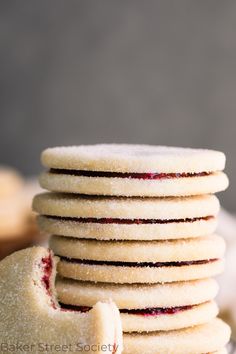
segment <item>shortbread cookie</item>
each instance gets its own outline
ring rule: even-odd
[[[35,353],[41,351],[44,344],[50,346],[50,352],[54,354],[58,352],[60,348],[71,346],[71,351],[75,351],[79,342],[83,347],[82,353],[87,353],[88,347],[92,345],[96,348],[96,353],[110,353],[116,349],[116,353],[121,353],[122,349],[122,336],[121,323],[118,311],[114,304],[110,303],[97,303],[92,310],[86,314],[62,310],[58,304],[55,296],[54,281],[55,276],[56,260],[48,250],[39,247],[24,250],[16,253],[8,257],[0,263],[0,337],[6,348],[14,348],[14,346],[30,346],[30,351]],[[38,347],[41,342],[41,349]]]
[[[17,194],[23,186],[23,181],[20,175],[14,170],[7,167],[0,167],[0,198],[6,198],[11,197]]]
[[[74,219],[58,217],[42,216],[38,216],[38,223],[41,230],[49,234],[61,235],[70,237],[91,239],[106,240],[150,240],[173,239],[195,237],[199,237],[214,233],[217,227],[217,218],[213,216],[200,219],[179,221],[173,222],[140,224],[139,222],[131,224],[111,223],[103,223],[98,219],[91,222],[83,220]]]
[[[221,259],[215,259],[203,261],[159,263],[131,263],[107,262],[69,259],[61,257],[58,266],[58,273],[63,277],[79,280],[86,281],[102,282],[127,284],[136,283],[158,283],[182,281],[200,279],[215,276],[222,273],[224,269],[224,261]]]
[[[168,330],[187,327],[203,323],[209,321],[217,315],[218,310],[214,302],[210,301],[215,295],[216,291],[215,284],[211,283],[213,280],[207,280],[192,282],[166,284],[162,285],[134,286],[127,285],[119,286],[113,284],[108,286],[103,284],[84,283],[72,281],[65,279],[59,279],[57,287],[59,298],[64,309],[73,309],[84,312],[89,310],[96,298],[110,298],[115,300],[121,312],[122,324],[124,332],[136,332],[149,331]],[[211,288],[200,294],[200,286],[208,286],[208,282]]]
[[[51,237],[50,245],[54,252],[57,255],[69,258],[106,262],[143,263],[155,263],[160,262],[164,263],[173,262],[188,262],[206,260],[218,259],[223,256],[225,249],[225,244],[224,239],[216,235],[211,235],[206,237],[183,240],[157,241],[145,241],[141,242],[137,241],[105,241],[87,240],[56,236]]]
[[[219,319],[214,319],[208,323],[190,328],[175,331],[137,334],[124,334],[124,354],[160,354],[158,353],[167,354],[173,353],[178,354],[203,354],[214,352],[221,352],[224,348],[230,338],[230,330],[229,326]]]
[[[225,166],[225,156],[222,152],[210,150],[182,148],[175,147],[144,145],[112,144],[103,144],[99,145],[87,145],[51,148],[44,150],[41,157],[43,165],[50,168],[83,170],[88,171],[131,172],[142,172],[182,173],[186,172],[193,173],[216,171],[222,171]]]
[[[142,311],[130,311],[129,313],[121,311],[122,326],[124,332],[141,332],[162,331],[166,331],[194,326],[208,322],[214,318],[218,315],[218,307],[214,301],[210,301],[197,305],[182,307],[159,309],[150,312],[144,316]]]
[[[53,191],[85,194],[92,195],[137,196],[180,196],[195,195],[218,192],[227,188],[228,184],[227,176],[221,172],[224,168],[225,162],[225,157],[223,153],[214,151],[157,146],[137,145],[96,145],[92,146],[63,147],[47,149],[42,154],[42,163],[51,170],[41,175],[40,182],[42,187]]]
[[[191,173],[195,173],[224,170],[225,164],[225,155],[221,152],[211,150],[195,149],[173,147],[142,145],[116,144],[91,145],[66,147],[47,148],[42,154],[42,162],[44,166],[51,168],[84,170],[88,171],[131,172],[139,172],[182,173],[186,172]]]
[[[167,221],[188,219],[203,218],[216,215],[219,211],[219,201],[215,196],[211,195],[196,196],[189,198],[131,198],[114,198],[83,196],[78,196],[60,193],[43,193],[38,195],[34,199],[33,206],[35,211],[43,215],[76,218],[88,218],[101,219],[108,218],[108,223],[113,221],[110,219],[129,220],[133,221],[137,219],[141,224],[143,220],[162,220]]]
[[[222,172],[217,172],[197,174],[190,175],[186,174],[170,175],[166,174],[144,174],[108,173],[106,174],[98,172],[93,172],[69,170],[58,170],[53,169],[42,174],[39,179],[41,187],[51,191],[57,192],[76,193],[90,195],[132,196],[152,197],[155,196],[159,197],[174,196],[187,196],[214,193],[225,190],[228,186],[228,177]],[[106,175],[112,175],[108,178]],[[135,177],[140,175],[144,177]]]
[[[61,257],[58,268],[59,274],[65,277],[87,281],[121,283],[147,283],[168,282],[198,279],[213,276],[222,272],[224,267],[224,263],[221,259],[224,253],[225,245],[224,240],[218,236],[214,235],[202,238],[183,240],[141,242],[135,241],[101,241],[67,238],[53,235],[50,241],[50,245],[54,252]]]
[[[140,310],[129,310],[121,309],[120,311],[122,322],[122,327],[124,332],[142,332],[165,331],[181,329],[209,322],[218,315],[218,307],[214,301],[209,301],[198,305],[166,308],[159,308]],[[65,310],[71,310],[85,312],[89,311],[92,308],[88,307],[66,305],[62,305]]]
[[[35,211],[49,218],[49,220],[42,219],[46,230],[53,229],[61,234],[65,230],[65,235],[79,237],[114,239],[158,239],[201,236],[211,229],[214,229],[216,225],[215,218],[219,210],[219,201],[215,196],[211,195],[197,196],[189,198],[164,198],[160,199],[154,198],[115,198],[95,197],[75,196],[66,194],[48,193],[38,194],[34,199],[33,206]],[[69,234],[72,230],[73,235]]]
[[[143,285],[129,284],[124,285],[116,284],[109,284],[101,283],[97,284],[88,282],[84,282],[63,278],[58,278],[56,285],[58,296],[60,302],[67,305],[84,306],[92,307],[98,300],[103,301],[111,299],[115,302],[120,309],[136,309],[140,310],[158,308],[180,307],[199,304],[214,299],[218,291],[218,285],[214,279],[206,279],[193,281],[172,283],[168,284]]]

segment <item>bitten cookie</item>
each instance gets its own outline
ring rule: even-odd
[[[97,303],[92,310],[86,314],[62,310],[57,302],[54,284],[57,260],[50,251],[40,247],[36,247],[17,252],[3,260],[0,264],[0,337],[5,346],[13,348],[17,345],[30,346],[31,351],[35,353],[39,351],[39,344],[43,345],[47,344],[50,345],[50,352],[54,354],[58,352],[58,348],[70,348],[75,351],[79,342],[84,349],[85,345],[96,348],[96,353],[110,353],[116,349],[116,353],[121,353],[122,349],[122,335],[121,324],[119,314],[115,305],[111,303]],[[85,353],[89,351],[85,349],[80,351]]]
[[[115,145],[106,145],[79,146],[69,147],[59,147],[47,149],[42,153],[42,163],[50,170],[41,175],[40,182],[42,187],[52,191],[96,195],[127,196],[184,196],[214,193],[226,189],[228,185],[228,178],[222,171],[225,165],[225,157],[223,153],[216,151],[196,149],[141,145]]]

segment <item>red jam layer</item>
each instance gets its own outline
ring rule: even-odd
[[[167,308],[155,308],[135,309],[120,309],[120,312],[130,314],[142,316],[153,316],[166,315],[170,315],[178,313],[182,311],[184,311],[192,309],[195,305],[190,305],[188,306],[183,306]],[[64,304],[60,303],[62,309],[69,311],[88,312],[91,308],[92,307],[84,306],[77,306]]]
[[[186,222],[195,222],[203,220],[203,221],[207,221],[214,218],[214,216],[209,216],[193,218],[177,219],[168,219],[164,220],[158,219],[130,219],[108,218],[84,218],[68,217],[52,216],[44,215],[44,216],[55,219],[55,220],[68,221],[74,221],[82,223],[89,223],[110,224],[127,224],[125,225],[134,224],[162,224]]]
[[[219,259],[200,260],[192,261],[170,262],[158,262],[154,263],[148,262],[143,262],[137,263],[137,262],[107,261],[85,260],[76,259],[72,259],[65,257],[60,257],[61,261],[65,261],[69,263],[81,264],[96,265],[112,266],[133,267],[177,267],[195,265],[200,265],[205,264],[212,263],[218,260]]]
[[[50,254],[48,257],[46,257],[42,258],[42,265],[44,274],[42,280],[42,281],[44,284],[47,291],[49,291],[50,287],[50,279],[52,275],[52,258]]]
[[[78,176],[95,177],[121,178],[141,179],[148,180],[153,180],[172,179],[181,178],[202,177],[207,176],[211,174],[211,172],[189,173],[157,173],[159,172],[153,173],[134,173],[136,172],[131,173],[113,172],[93,171],[77,170],[55,169],[51,169],[50,168],[49,173],[54,174],[61,174]]]
[[[56,303],[54,301],[52,297],[52,294],[50,284],[50,280],[52,276],[53,262],[51,253],[46,257],[42,258],[41,263],[43,270],[44,276],[43,274],[42,281],[42,282],[46,290],[47,295],[50,297],[50,301],[51,305],[54,309],[57,309],[58,307]]]

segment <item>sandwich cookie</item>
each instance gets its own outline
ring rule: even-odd
[[[78,343],[81,343],[80,352],[87,353],[89,348],[96,353],[122,353],[122,331],[120,318],[118,310],[114,304],[110,302],[106,303],[99,302],[87,313],[67,311],[61,309],[57,302],[54,282],[56,271],[56,264],[57,260],[50,251],[40,247],[36,247],[17,252],[3,260],[0,264],[0,314],[1,318],[0,325],[0,337],[8,348],[13,348],[18,345],[30,347],[30,351],[35,352],[42,351],[42,346],[47,344],[50,348],[50,352],[54,354],[60,350],[78,351]],[[39,349],[39,343],[42,343]]]
[[[121,314],[123,330],[126,332],[136,332],[149,331],[168,330],[176,328],[181,328],[195,325],[209,321],[217,315],[218,310],[213,300],[217,293],[218,289],[217,283],[212,279],[206,279],[194,281],[173,283],[167,284],[143,285],[131,284],[133,285],[99,284],[76,281],[64,278],[59,278],[56,285],[57,289],[58,297],[62,307],[68,309],[75,309],[79,311],[85,312],[89,310],[97,300],[104,301],[111,299],[115,302],[120,310]]]
[[[34,198],[33,205],[34,210],[42,215],[39,220],[40,225],[44,231],[60,235],[84,238],[132,240],[146,240],[173,239],[195,237],[203,236],[208,234],[216,228],[216,216],[219,211],[219,201],[214,195],[207,195],[184,198],[115,198],[79,196],[56,193],[43,193],[38,195]]]
[[[222,171],[225,166],[225,156],[222,152],[208,150],[145,145],[108,145],[61,147],[46,149],[42,154],[42,164],[50,170],[41,175],[40,182],[42,187],[52,191],[93,195],[130,196],[155,196],[159,197],[174,196],[188,196],[213,193],[226,189],[228,185],[228,178]]]
[[[223,271],[223,263],[222,259],[225,248],[225,243],[223,239],[217,235],[205,236],[207,237],[182,240],[160,241],[103,241],[76,239],[58,236],[51,236],[50,245],[55,254],[59,255],[61,258],[58,269],[59,274],[65,277],[82,280],[100,282],[125,283],[146,283],[169,282],[204,278],[215,275]]]
[[[171,353],[180,354],[198,354],[221,353],[227,353],[224,347],[228,342],[230,338],[230,327],[220,319],[216,318],[205,324],[185,329],[166,332],[135,334],[137,333],[132,334],[124,333],[124,354],[160,354],[158,353],[167,354]]]

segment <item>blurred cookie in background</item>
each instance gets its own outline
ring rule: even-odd
[[[16,193],[20,191],[24,184],[24,182],[22,178],[15,170],[8,167],[2,166],[0,166],[0,199],[5,198],[7,198],[15,195]]]
[[[34,179],[26,181],[15,171],[13,169],[2,167],[0,170],[0,259],[1,259],[15,251],[35,244],[42,244],[46,238],[40,234],[37,227],[34,213],[32,210],[31,205],[33,196],[40,191],[40,188]]]

